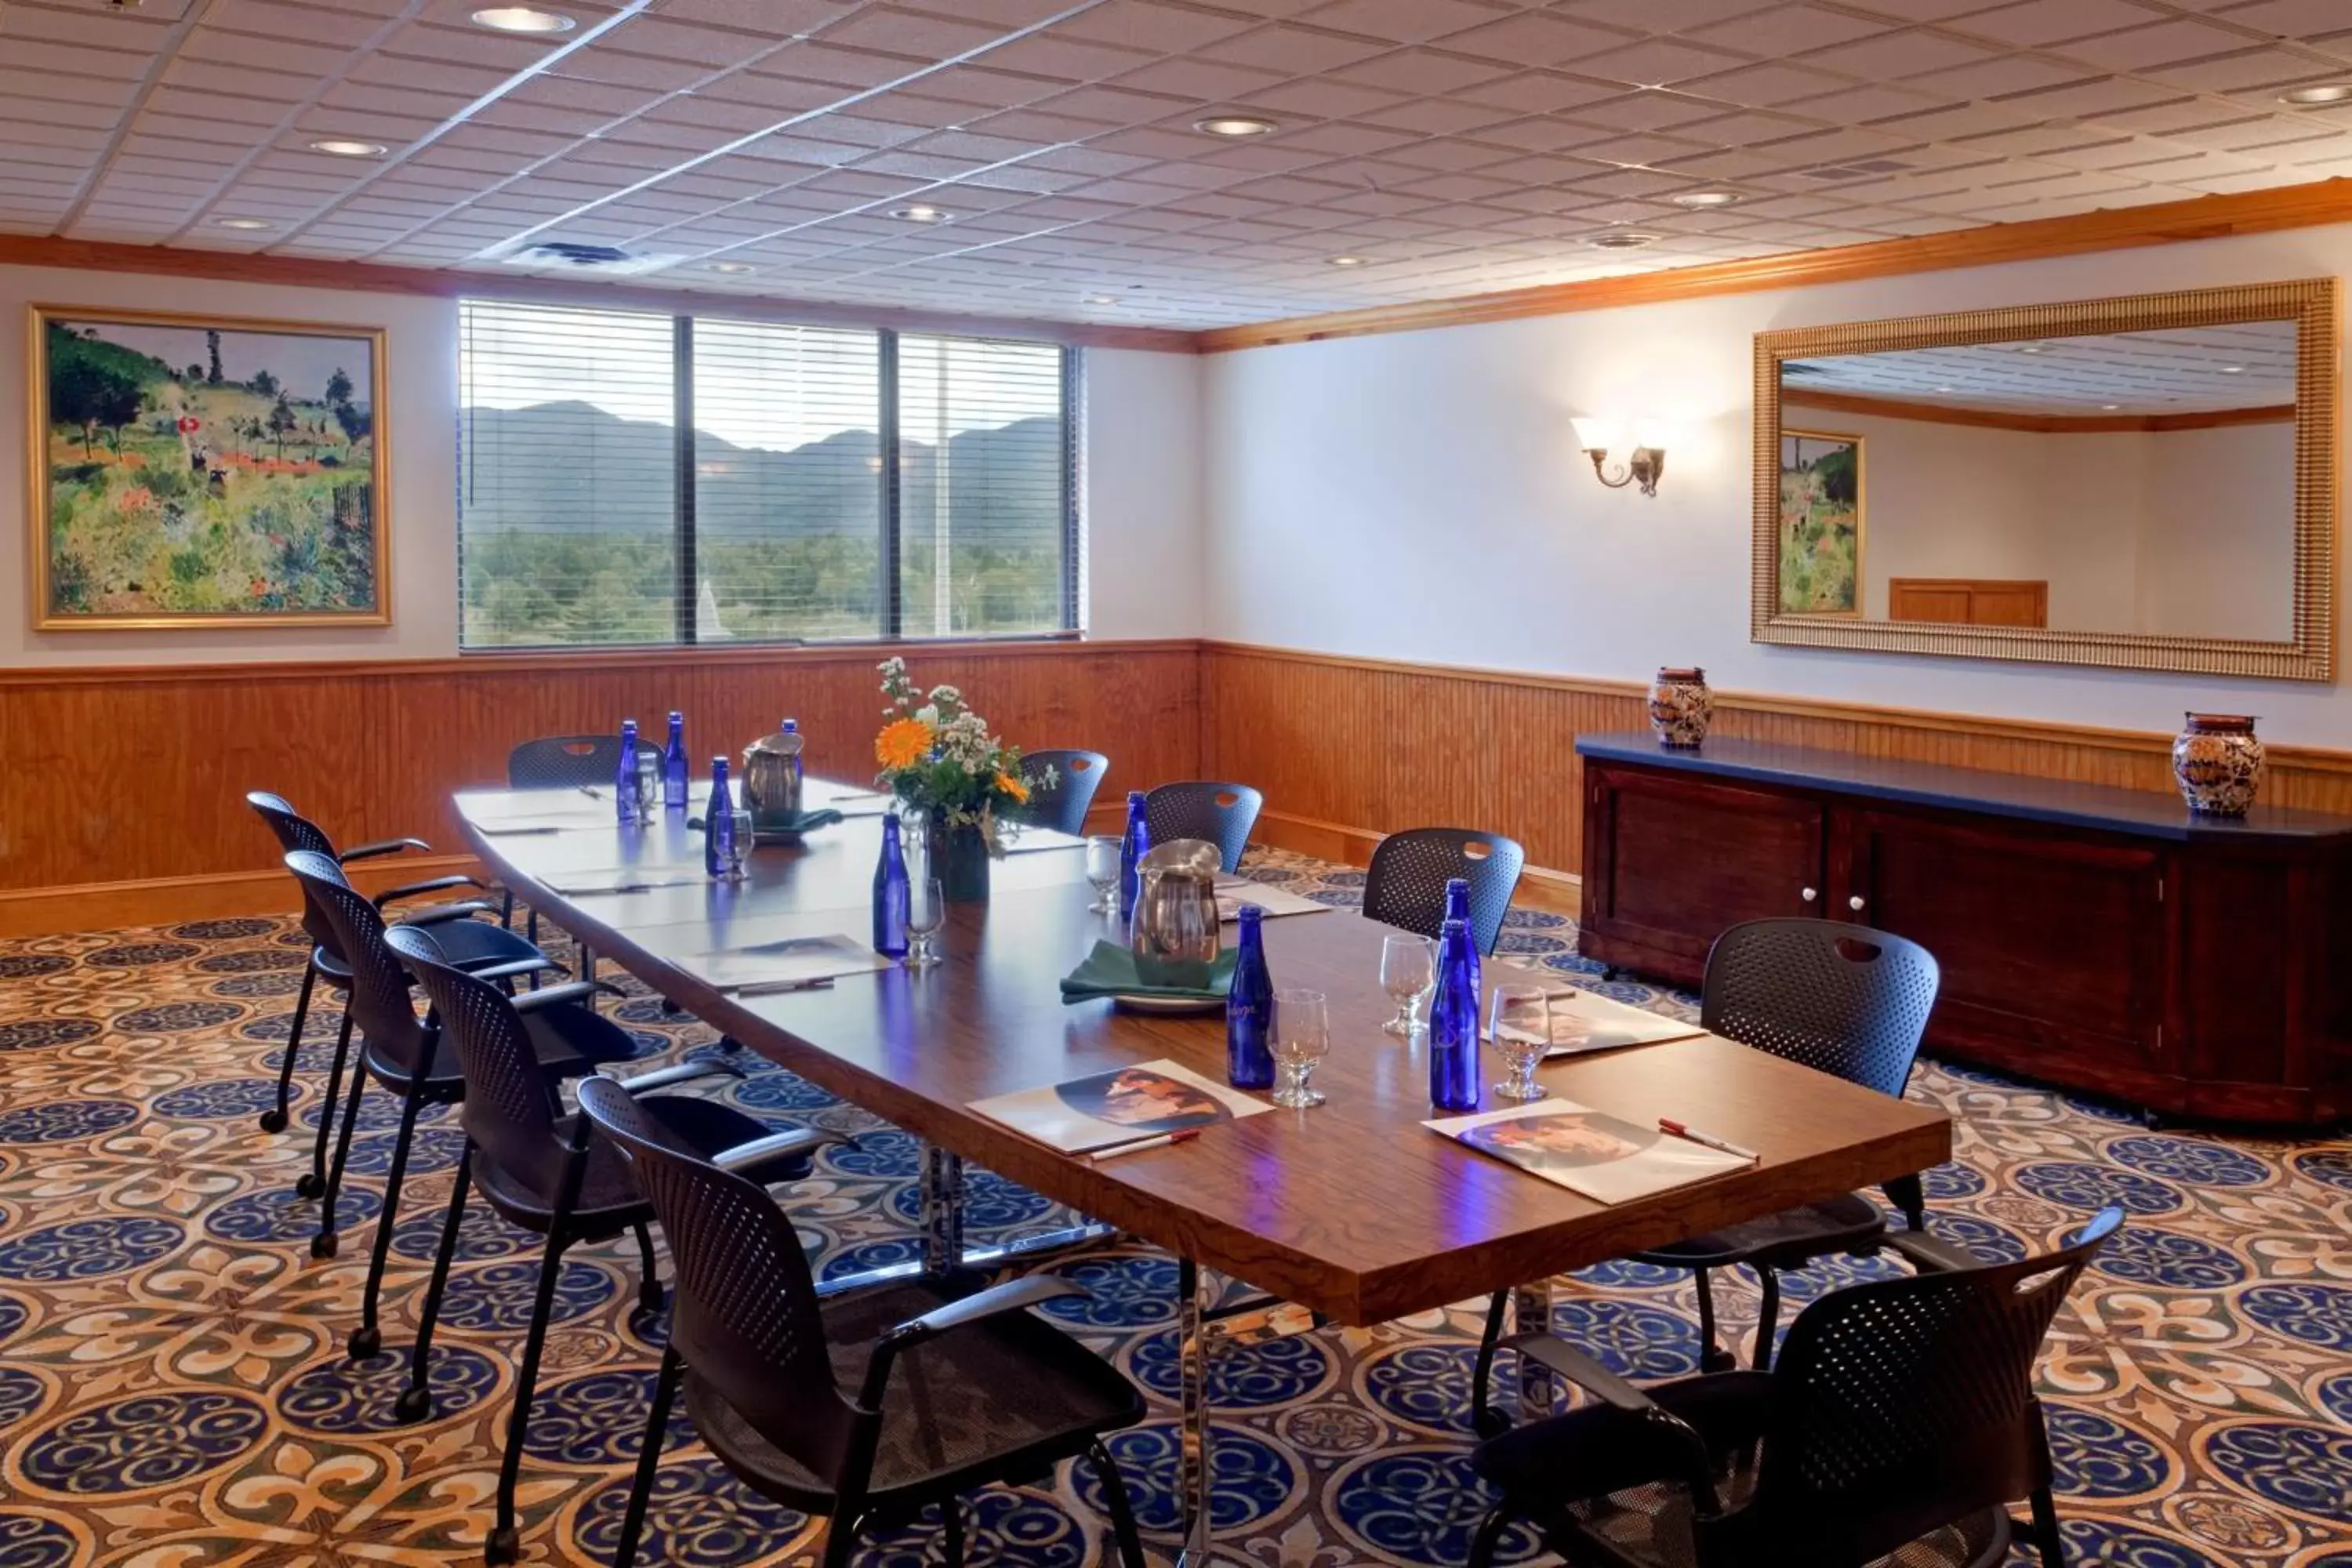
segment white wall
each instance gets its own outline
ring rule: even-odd
[[[0,667],[444,657],[457,654],[456,455],[457,303],[447,300],[62,269],[0,268]],[[26,364],[27,306],[31,304],[180,310],[386,327],[390,386],[392,626],[377,628],[33,632],[28,584]],[[1090,631],[1099,637],[1197,636],[1201,617],[1198,489],[1199,362],[1192,356],[1096,350],[1088,354],[1090,451],[1086,461],[1090,537]]]
[[[2284,279],[2352,271],[2352,228],[2336,226],[1817,288],[1262,349],[1211,357],[1205,390],[1207,631],[1221,638],[1368,657],[1633,679],[1666,664],[1700,663],[1723,688],[2063,722],[2169,731],[2187,707],[2260,713],[2267,737],[2321,745],[2352,745],[2352,695],[2341,687],[1766,647],[1749,642],[1751,335],[1772,329],[2218,284]],[[1570,415],[1663,417],[1680,426],[1657,499],[1601,489],[1568,437]],[[2234,507],[2210,520],[2223,538],[2237,522]]]

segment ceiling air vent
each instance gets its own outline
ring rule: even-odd
[[[1913,166],[1900,159],[1878,158],[1840,164],[1825,165],[1798,172],[1801,177],[1830,183],[1856,180],[1904,172]]]
[[[640,253],[611,246],[563,241],[544,241],[521,247],[498,258],[502,264],[520,268],[552,269],[604,276],[637,275],[673,265],[682,258],[674,254]]]

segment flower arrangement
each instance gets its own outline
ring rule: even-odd
[[[941,684],[923,694],[909,677],[903,659],[893,656],[880,664],[880,689],[890,701],[875,748],[882,771],[876,781],[907,806],[924,810],[934,823],[950,827],[978,827],[991,855],[1003,854],[997,832],[997,815],[1003,806],[1026,805],[1031,788],[1021,773],[1021,752],[990,733],[986,720],[967,707],[958,688]]]

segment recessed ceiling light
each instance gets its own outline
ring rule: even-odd
[[[915,204],[889,210],[889,215],[892,218],[909,222],[929,224],[947,221],[950,215],[938,207],[923,204]]]
[[[1328,264],[1334,267],[1349,268],[1359,267],[1365,264],[1365,258],[1358,256],[1343,255],[1328,258]]]
[[[2244,373],[2244,367],[2241,365],[2224,365],[2220,368],[2220,373],[2225,374],[2240,374]]]
[[[2291,105],[2305,107],[2331,105],[2352,101],[2352,83],[2339,83],[2309,86],[2293,89],[2280,95],[2279,101]]]
[[[1694,209],[1711,209],[1726,207],[1735,205],[1743,199],[1739,192],[1718,189],[1707,189],[1683,193],[1669,198],[1676,205]]]
[[[758,269],[752,264],[738,261],[719,261],[711,264],[711,269],[719,273],[733,275],[751,274]]]
[[[225,217],[215,220],[216,226],[246,231],[260,231],[272,229],[278,226],[271,221],[251,217]]]
[[[1103,295],[1090,295],[1085,297],[1083,302],[1094,306],[1108,306],[1119,303],[1114,297]]]
[[[1632,230],[1612,230],[1590,237],[1585,243],[1591,247],[1607,249],[1626,249],[1644,247],[1657,243],[1664,237],[1658,234]]]
[[[330,155],[347,158],[372,158],[383,156],[388,150],[384,143],[352,139],[328,138],[311,141],[308,144],[310,150]]]
[[[572,31],[578,24],[569,16],[528,6],[511,5],[474,10],[470,19],[478,26],[501,32],[528,35],[556,35]]]
[[[1954,388],[1950,386],[1937,386],[1932,389],[1933,393],[1939,395],[1948,395],[1954,393]]]
[[[1194,121],[1194,129],[1204,133],[1227,138],[1244,138],[1270,133],[1278,128],[1275,121],[1253,116],[1236,115],[1223,115]]]
[[[2112,403],[2100,405],[2103,411],[2116,411],[2120,408],[2120,405]]]

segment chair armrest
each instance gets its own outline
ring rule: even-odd
[[[740,1079],[746,1076],[742,1069],[730,1063],[709,1058],[698,1058],[676,1063],[624,1079],[607,1077],[608,1080],[632,1097],[654,1090],[704,1078],[723,1077]],[[619,995],[624,994],[618,988],[603,982],[593,983]]]
[[[396,900],[458,887],[488,888],[488,884],[471,876],[459,874],[399,886],[376,895],[373,901],[379,910]]]
[[[1604,1367],[1588,1354],[1545,1332],[1532,1332],[1507,1337],[1500,1343],[1589,1392],[1613,1409],[1653,1429],[1675,1450],[1682,1463],[1682,1478],[1691,1489],[1694,1503],[1703,1518],[1715,1516],[1718,1508],[1711,1459],[1706,1439],[1688,1421],[1660,1405],[1641,1389]]]
[[[478,979],[497,980],[533,973],[563,970],[561,964],[542,955],[531,958],[520,958],[464,972]]]
[[[799,1157],[823,1146],[852,1144],[855,1141],[847,1136],[820,1129],[796,1129],[773,1133],[725,1149],[710,1157],[710,1163],[721,1170],[739,1171],[772,1161]]]
[[[1033,1275],[986,1289],[898,1323],[883,1333],[877,1342],[861,1390],[860,1404],[867,1411],[879,1412],[891,1367],[899,1352],[937,1335],[1032,1307],[1054,1299],[1091,1296],[1092,1292],[1069,1280],[1047,1275]]]
[[[465,900],[431,906],[401,912],[396,923],[415,927],[428,927],[492,912],[490,905],[478,900]]]
[[[1934,1237],[1929,1232],[1890,1231],[1883,1244],[1901,1254],[1922,1273],[1947,1273],[1982,1267],[1987,1260],[1963,1247]]]
[[[373,858],[410,849],[428,852],[431,847],[426,841],[414,837],[402,837],[364,844],[341,852],[336,857],[339,864],[347,864],[355,860]]]
[[[617,988],[604,981],[575,981],[558,985],[543,987],[509,999],[515,1013],[525,1016],[552,1005],[589,1002],[600,991],[617,995],[625,994]]]

